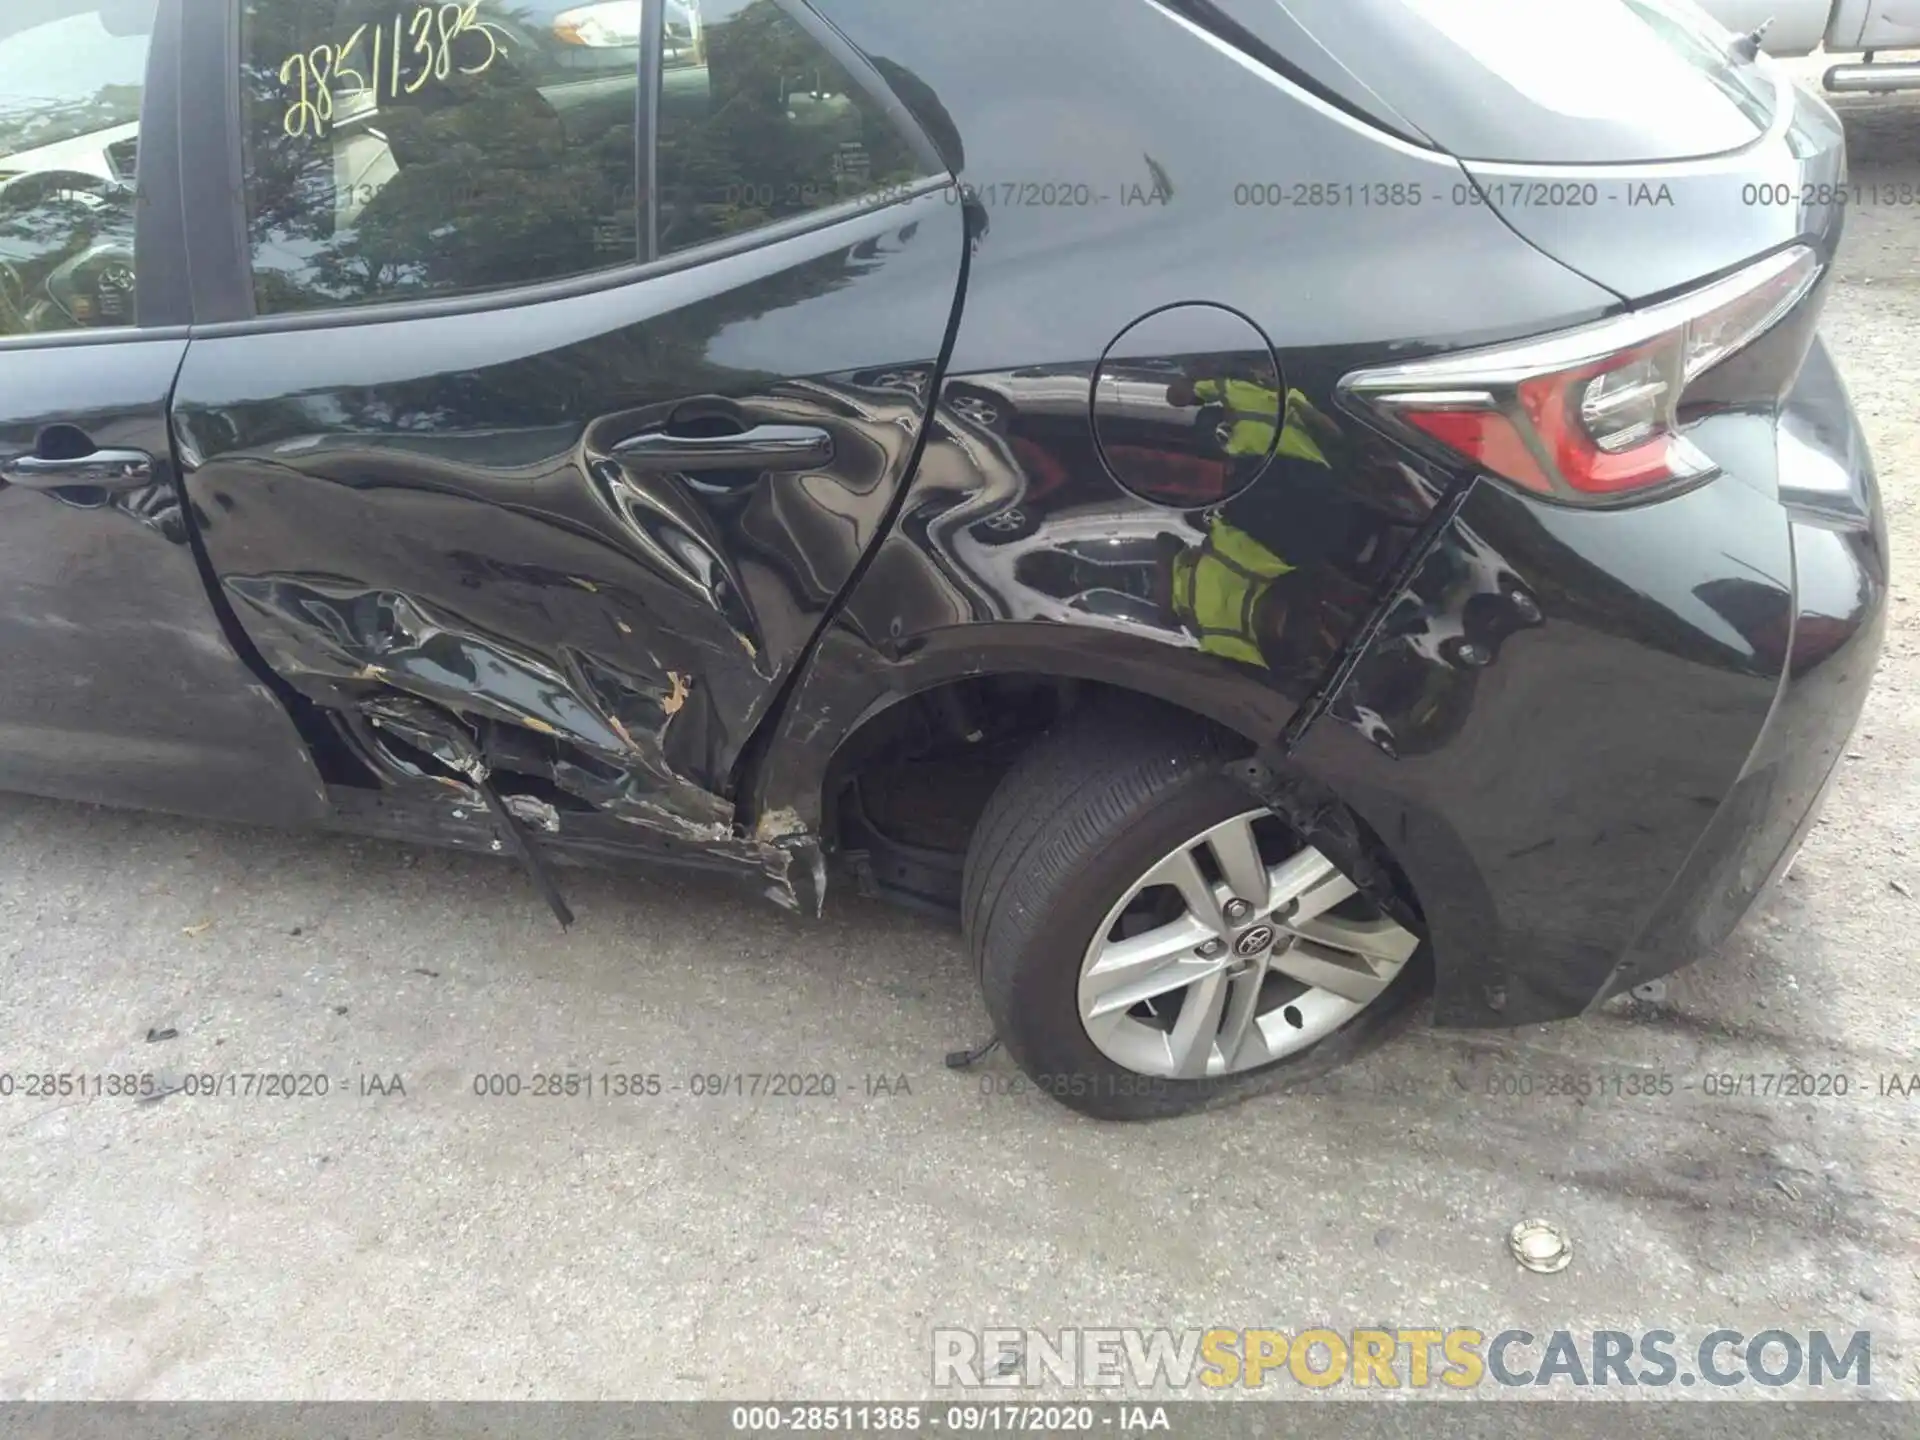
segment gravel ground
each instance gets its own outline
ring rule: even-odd
[[[1920,522],[1920,205],[1856,212],[1826,323],[1878,455],[1896,550],[1896,610],[1881,674],[1840,783],[1791,878],[1724,951],[1670,980],[1664,997],[1558,1027],[1463,1037],[1416,1031],[1348,1074],[1336,1093],[1276,1097],[1171,1125],[1103,1127],[1006,1085],[1015,1072],[1001,1055],[965,1077],[942,1069],[942,1053],[980,1037],[985,1023],[958,941],[935,925],[842,895],[811,925],[700,878],[570,876],[580,926],[564,942],[516,872],[496,862],[326,836],[256,832],[0,796],[0,953],[6,1069],[324,1072],[327,1098],[0,1101],[0,1395],[18,1398],[458,1398],[917,1394],[929,1389],[932,1327],[1433,1325],[1874,1331],[1874,1393],[1920,1396],[1920,1100],[1878,1094],[1879,1076],[1917,1072],[1913,937],[1920,928],[1920,609],[1910,567]],[[476,1097],[475,1075],[615,1067],[669,1078],[776,1070],[837,1076],[834,1098],[660,1097],[601,1102]],[[1920,184],[1920,101],[1847,100],[1857,178]],[[1487,1097],[1507,1077],[1635,1068],[1697,1083],[1666,1098]],[[1705,1099],[1701,1076],[1789,1069],[1850,1076],[1848,1097]],[[1525,1273],[1505,1253],[1506,1228],[1537,1213],[1566,1228],[1575,1259],[1557,1276]]]

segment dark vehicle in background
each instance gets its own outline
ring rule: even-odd
[[[1831,111],[1678,0],[985,0],[933,8],[880,0],[461,0],[14,0],[0,26],[0,786],[86,801],[402,837],[511,856],[565,924],[564,864],[656,860],[718,868],[811,912],[832,874],[960,921],[997,1035],[1050,1094],[1100,1117],[1167,1115],[1330,1068],[1391,1031],[1430,990],[1438,1024],[1481,1027],[1573,1016],[1713,948],[1793,856],[1866,697],[1885,617],[1887,546],[1870,458],[1817,326],[1844,213],[1845,144]]]

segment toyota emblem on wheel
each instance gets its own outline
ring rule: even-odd
[[[1271,926],[1262,924],[1249,929],[1240,935],[1233,946],[1236,956],[1245,959],[1257,957],[1272,946],[1276,934]]]

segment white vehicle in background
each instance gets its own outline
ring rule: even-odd
[[[1862,57],[1859,63],[1836,64],[1824,74],[1826,89],[1838,93],[1920,89],[1920,61],[1875,62],[1876,52],[1920,49],[1920,0],[1697,0],[1698,5],[1741,37],[1760,36],[1759,48],[1776,57],[1803,56],[1823,47],[1830,55]]]

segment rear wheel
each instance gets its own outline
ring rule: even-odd
[[[1038,743],[1000,784],[974,835],[964,884],[963,916],[996,1032],[1036,1085],[1076,1109],[1103,1118],[1136,1119],[1177,1114],[1327,1072],[1385,1037],[1424,991],[1419,937],[1388,916],[1332,861],[1221,771],[1235,753],[1227,737],[1199,732],[1183,715],[1125,707],[1075,718]]]

